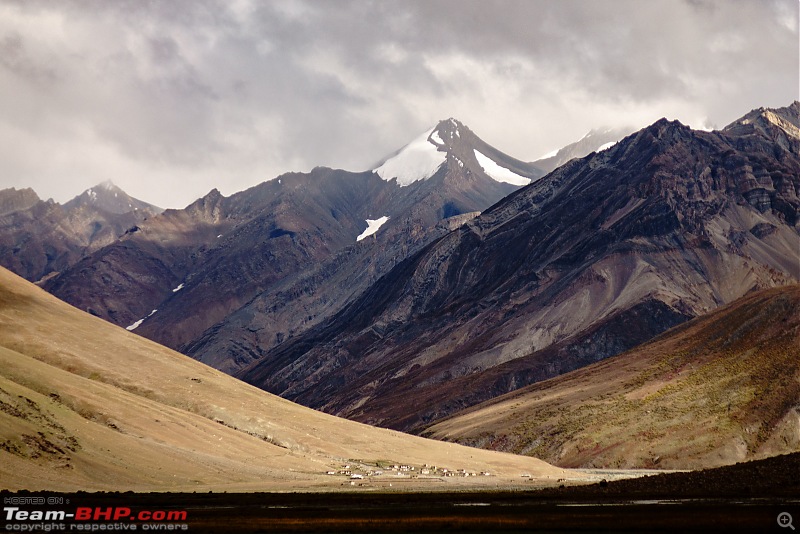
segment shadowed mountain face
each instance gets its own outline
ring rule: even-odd
[[[572,162],[511,196],[401,263],[333,319],[281,345],[237,375],[249,382],[312,407],[366,422],[411,430],[481,401],[597,361],[630,348],[691,317],[702,315],[755,289],[788,284],[800,280],[800,266],[797,262],[800,176],[798,104],[778,110],[757,110],[758,126],[746,117],[720,132],[696,132],[676,122],[662,120],[603,151]]]
[[[31,281],[38,281],[68,268],[87,254],[113,242],[128,229],[161,212],[161,209],[133,198],[110,182],[106,182],[84,192],[62,206],[52,201],[41,201],[32,189],[16,190],[12,188],[0,191],[0,264]]]
[[[636,349],[583,369],[516,391],[437,423],[424,433],[428,436],[486,448],[534,455],[563,466],[691,468],[707,467],[800,450],[800,286],[796,285],[754,292],[717,311],[680,326]]]
[[[539,169],[505,155],[483,142],[461,123],[447,119],[369,171],[357,173],[318,167],[308,174],[290,173],[227,198],[214,191],[183,210],[169,210],[137,227],[115,243],[92,254],[47,284],[46,289],[69,303],[168,346],[179,349],[215,367],[232,372],[258,358],[268,349],[331,316],[397,263],[513,191],[541,176]]]

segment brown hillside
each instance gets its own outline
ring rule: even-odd
[[[521,473],[529,473],[546,483],[562,477],[581,477],[530,458],[489,452],[433,441],[339,419],[286,401],[243,383],[198,362],[67,305],[6,270],[0,268],[0,489],[184,491],[217,490],[300,490],[353,489],[347,476],[324,474],[349,463],[354,473],[394,463],[419,467],[426,463],[470,471],[489,471],[494,476],[462,478],[391,476],[363,478],[364,486],[407,489],[519,485]]]
[[[800,450],[800,286],[794,285],[753,293],[722,309],[671,330],[646,345],[572,373],[534,385],[466,411],[429,428],[424,435],[485,448],[535,455],[560,466],[692,468],[710,467]]]

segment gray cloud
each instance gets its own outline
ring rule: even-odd
[[[443,117],[456,116],[489,142],[518,158],[531,160],[598,127],[646,124],[666,115],[697,127],[722,126],[757,106],[783,106],[798,98],[798,4],[791,0],[655,0],[543,1],[397,0],[275,1],[54,2],[0,2],[0,187],[32,186],[43,196],[63,200],[102,180],[111,179],[135,196],[168,207],[181,207],[216,186],[228,194],[285,172],[326,165],[361,171]]]

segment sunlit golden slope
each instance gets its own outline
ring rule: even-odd
[[[691,321],[634,350],[583,369],[520,390],[457,415],[430,428],[424,435],[488,448],[531,454],[561,466],[697,468],[714,466],[800,450],[800,286],[794,285],[753,293],[709,315]]]
[[[344,476],[324,474],[349,462],[356,471],[361,463],[427,464],[493,474],[485,477],[416,479],[383,475],[358,482],[375,487],[436,488],[471,485],[505,486],[520,483],[520,473],[547,480],[577,476],[534,459],[484,451],[428,440],[335,418],[294,404],[247,385],[195,361],[67,305],[6,270],[0,268],[0,489],[108,490],[259,490],[353,488]]]

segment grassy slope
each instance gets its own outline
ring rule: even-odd
[[[534,455],[561,466],[693,468],[710,467],[800,450],[800,286],[795,285],[753,293],[722,309],[678,327],[651,342],[619,356],[551,380],[530,386],[462,413],[431,427],[424,435],[477,446]]]
[[[519,473],[530,473],[545,480],[576,476],[534,459],[476,450],[361,425],[304,408],[264,392],[159,345],[82,312],[58,300],[6,270],[0,268],[0,489],[98,490],[279,490],[351,488],[345,479],[321,474],[355,458],[367,461],[386,460],[414,465],[426,463],[476,471],[489,470],[497,476],[475,478],[473,484],[497,486],[519,483]],[[463,487],[464,480],[438,479],[437,488]],[[431,486],[431,481],[411,482],[403,487]]]

